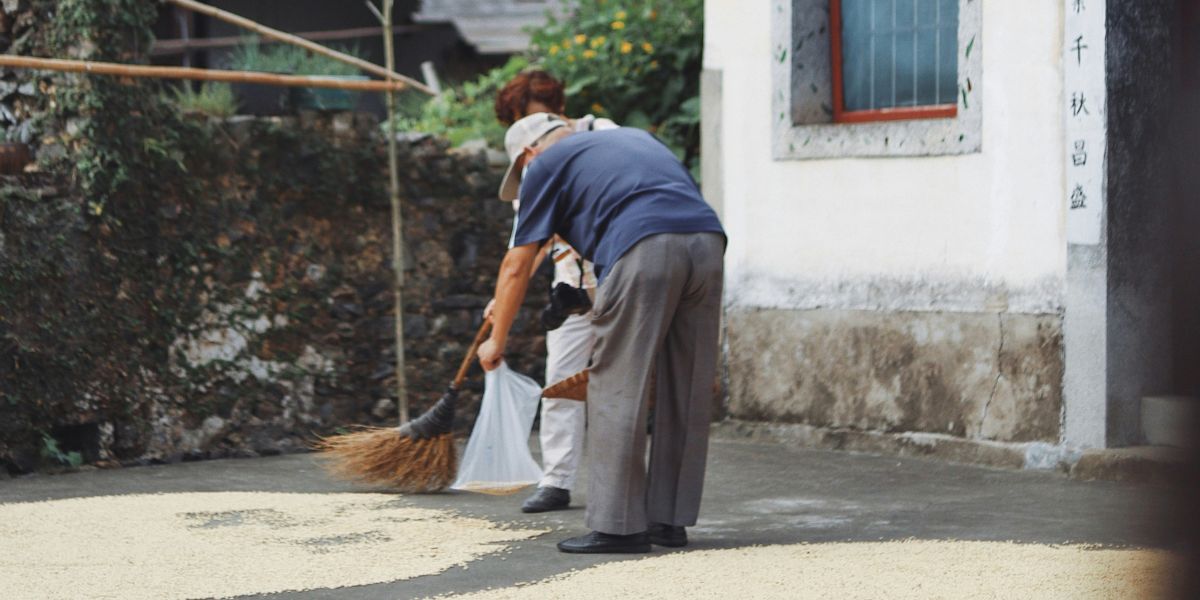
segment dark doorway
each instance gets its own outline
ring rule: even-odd
[[[1176,52],[1176,90],[1172,121],[1177,123],[1173,145],[1173,177],[1172,202],[1174,210],[1173,228],[1174,282],[1173,308],[1174,335],[1174,392],[1200,399],[1200,3],[1193,0],[1179,0]]]

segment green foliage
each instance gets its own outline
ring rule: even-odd
[[[151,0],[37,0],[36,12],[45,15],[45,22],[54,24],[47,30],[47,45],[60,52],[57,56],[68,56],[102,61],[135,62],[142,58],[153,42],[152,28],[157,16],[157,3]]]
[[[529,66],[528,58],[515,56],[504,65],[488,72],[473,81],[467,82],[458,88],[445,91],[441,97],[428,100],[418,99],[420,103],[413,107],[412,94],[402,94],[403,101],[397,126],[400,130],[429,132],[445,137],[456,145],[468,140],[482,138],[495,147],[502,147],[505,129],[496,119],[494,109],[495,95],[507,82]]]
[[[59,140],[72,151],[65,159],[76,182],[88,198],[87,210],[95,218],[105,218],[109,203],[118,198],[128,201],[128,211],[146,211],[145,201],[164,195],[165,175],[181,172],[184,151],[180,131],[187,128],[180,122],[179,116],[158,92],[158,83],[141,80],[80,76],[62,84],[56,100],[55,120],[72,124]],[[138,63],[142,61],[153,40],[151,28],[157,16],[156,3],[151,0],[42,0],[39,9],[45,13],[47,47],[51,55],[76,57],[92,60]],[[143,177],[144,173],[154,173],[157,177]],[[45,165],[53,170],[57,165]]]
[[[698,99],[703,40],[703,0],[565,0],[562,19],[550,15],[546,24],[532,32],[533,51],[542,67],[567,84],[567,115],[593,114],[609,117],[622,125],[645,128],[655,133],[692,167],[698,154],[699,103]]]
[[[65,453],[60,449],[56,440],[48,434],[43,433],[41,454],[44,459],[52,461],[62,466],[73,467],[78,467],[83,464],[83,458],[79,452],[73,451]]]
[[[301,75],[351,76],[361,75],[360,70],[354,66],[323,55],[312,53],[302,48],[288,44],[278,44],[262,45],[257,38],[249,38],[246,42],[236,48],[229,60],[230,69]],[[352,56],[361,57],[361,51],[356,47],[336,49]]]
[[[216,117],[228,117],[237,113],[237,102],[231,86],[226,83],[206,82],[197,89],[188,83],[172,88],[168,95],[168,100],[185,113],[199,114]]]
[[[22,180],[22,187],[0,189],[0,213],[14,216],[3,223],[7,244],[0,265],[0,280],[18,284],[0,286],[0,395],[9,401],[0,410],[0,461],[6,460],[6,447],[38,447],[44,456],[68,465],[73,458],[35,432],[69,421],[82,397],[98,411],[134,411],[145,380],[139,364],[162,364],[183,323],[193,321],[204,307],[194,301],[199,282],[178,276],[170,286],[156,286],[156,279],[188,272],[205,254],[193,240],[181,240],[178,246],[165,246],[175,224],[163,216],[177,210],[183,199],[206,198],[201,189],[213,180],[200,178],[212,153],[212,135],[202,121],[186,118],[167,101],[157,83],[100,76],[42,74],[46,98],[39,175]],[[42,24],[28,48],[33,54],[134,63],[142,62],[152,42],[150,27],[158,16],[154,0],[34,0]],[[190,228],[181,237],[196,235]]]
[[[533,31],[530,57],[514,57],[508,63],[425,103],[420,109],[401,113],[400,128],[443,135],[456,144],[472,138],[483,138],[496,147],[502,144],[504,128],[496,122],[493,106],[495,93],[522,69],[532,66],[543,68],[566,84],[568,116],[591,114],[612,118],[619,124],[647,129],[662,139],[695,174],[698,170],[700,104],[699,87],[703,40],[703,0],[564,0],[563,18],[548,15],[546,23]]]

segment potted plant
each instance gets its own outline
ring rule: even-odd
[[[361,98],[361,93],[350,90],[329,88],[289,88],[288,101],[292,108],[297,109],[332,111],[351,111],[357,109]],[[296,66],[295,74],[324,78],[350,80],[365,80],[370,79],[362,74],[358,68],[322,55],[306,53]],[[360,53],[356,47],[341,51],[352,56],[361,58]]]
[[[264,47],[255,39],[238,47],[230,58],[230,69],[329,78],[365,80],[357,68],[325,56],[311,53],[302,48],[286,44],[274,44]],[[259,84],[234,84],[233,91],[239,97],[240,113],[256,115],[280,115],[302,109],[321,110],[354,110],[358,106],[359,94],[353,91],[323,88],[284,88]],[[357,49],[342,51],[357,56]]]

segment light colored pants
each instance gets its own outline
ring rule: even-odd
[[[696,524],[704,481],[718,345],[723,279],[724,237],[714,233],[656,234],[640,241],[613,265],[598,290],[592,322],[596,337],[588,388],[588,458],[589,478],[586,517],[587,527],[605,533],[622,535],[646,531],[649,521],[682,527]],[[653,371],[656,402],[648,472],[645,458],[646,434],[645,429]]]
[[[569,490],[573,488],[580,461],[583,455],[586,421],[586,406],[584,402],[566,399],[543,398],[542,403],[540,432],[543,466],[543,476],[538,486],[550,486]],[[546,384],[551,385],[587,368],[595,342],[589,314],[570,316],[560,328],[547,332],[546,342],[547,351]]]

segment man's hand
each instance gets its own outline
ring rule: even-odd
[[[477,351],[478,360],[485,371],[492,371],[499,367],[503,360],[504,349],[496,342],[494,338],[490,338],[481,344]]]
[[[491,319],[496,301],[494,297],[489,302],[485,308],[483,314],[483,320],[489,320]]]

